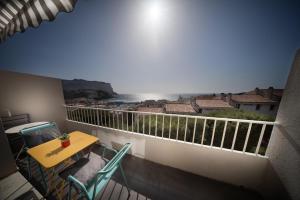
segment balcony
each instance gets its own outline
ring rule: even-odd
[[[2,97],[1,102],[1,108],[10,108],[15,113],[29,113],[33,121],[55,121],[63,132],[69,132],[77,130],[97,136],[102,143],[117,149],[124,143],[129,142],[133,145],[130,152],[126,157],[123,163],[131,191],[130,199],[275,199],[289,199],[285,186],[282,182],[286,177],[278,176],[278,172],[273,169],[284,148],[298,149],[297,143],[289,142],[279,148],[277,139],[285,134],[282,128],[287,119],[292,122],[291,118],[287,117],[292,111],[287,112],[279,109],[279,118],[274,122],[199,116],[106,109],[96,107],[74,106],[64,106],[61,81],[58,79],[1,71],[1,80],[5,82],[5,87],[1,86]],[[128,196],[118,173],[116,173],[104,190],[100,199],[127,199]],[[30,182],[42,195],[46,194],[36,167]],[[51,192],[46,195],[47,199],[59,199],[54,187],[60,187],[60,181],[59,177],[54,177],[55,183]],[[21,173],[28,178],[25,166],[22,161],[17,163]],[[12,164],[7,161],[4,171],[16,171]],[[11,154],[9,148],[2,146],[5,157]],[[102,147],[97,145],[92,150],[101,155]],[[295,151],[291,151],[290,155],[286,157],[293,156]],[[289,162],[290,166],[294,166],[294,162]]]

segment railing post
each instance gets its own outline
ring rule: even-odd
[[[99,117],[99,110],[98,107],[96,111],[98,112],[96,113],[97,119],[97,125],[100,126]]]
[[[184,136],[184,141],[186,141],[187,127],[188,121],[188,117],[186,117],[185,131]]]
[[[112,119],[113,121],[112,128],[115,128],[115,113],[112,109],[111,113],[112,111],[112,117],[113,115]]]
[[[145,134],[145,114],[143,114],[143,134]]]
[[[226,132],[228,121],[225,121],[225,123],[222,136],[221,145],[220,147],[222,150],[223,146],[225,137],[226,133]]]
[[[103,126],[103,113],[102,115],[103,111],[101,108],[100,113],[101,124],[100,122],[101,126]]]
[[[194,121],[194,125],[193,134],[192,143],[194,143],[195,137],[196,128],[197,118],[195,118]]]
[[[162,139],[164,136],[164,116],[163,114],[162,127]]]
[[[129,115],[127,111],[127,132],[129,130],[128,125],[129,127],[128,123],[129,117],[128,115]]]
[[[149,135],[151,135],[151,114],[149,114]]]
[[[259,151],[261,145],[262,139],[264,135],[266,127],[266,124],[263,124],[260,135],[257,146],[255,153],[256,155],[260,152]]]
[[[214,120],[214,123],[212,135],[211,142],[210,146],[212,147],[213,145],[215,133],[216,126],[217,120]]]
[[[134,132],[134,113],[131,113],[131,122],[132,128],[132,132]]]
[[[80,110],[81,122],[84,122],[83,111],[83,109],[81,107]]]
[[[249,124],[246,136],[244,145],[243,150],[244,154],[245,153],[248,142],[248,141],[250,134],[252,126],[252,123],[249,123]]]
[[[117,112],[117,129],[121,129],[119,127],[119,112],[117,110],[116,114]]]
[[[155,136],[157,136],[157,117],[158,117],[156,113],[156,117],[155,128]]]
[[[235,131],[233,140],[231,148],[231,150],[234,150],[236,138],[237,136],[239,126],[239,122],[237,122]]]
[[[178,115],[177,122],[177,127],[176,140],[178,140],[179,128],[179,124],[180,120]]]
[[[124,111],[120,112],[122,113],[122,117],[121,122],[122,120],[122,130],[124,130],[124,119],[122,118],[124,118],[123,114],[124,116]]]
[[[169,131],[169,140],[171,137],[171,132],[172,126],[171,128],[172,120],[172,114],[170,117]]]
[[[201,143],[203,146],[205,132],[206,130],[206,125],[207,119],[205,119],[204,122],[202,134]]]
[[[110,111],[108,110],[107,114],[108,112],[108,124],[109,122],[108,127],[111,127],[111,122],[110,115]]]

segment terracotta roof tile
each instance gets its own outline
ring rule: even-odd
[[[201,108],[230,108],[233,107],[229,105],[229,103],[222,100],[196,100],[196,104]]]
[[[260,95],[246,94],[242,95],[232,95],[231,99],[234,101],[242,103],[275,103],[275,101],[273,101]]]
[[[177,113],[175,112],[180,113],[196,113],[196,112],[193,107],[189,104],[177,104],[173,103],[175,104],[165,104],[166,112]]]

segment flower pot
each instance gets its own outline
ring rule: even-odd
[[[61,140],[61,146],[64,148],[70,145],[70,140],[68,139],[64,140]]]

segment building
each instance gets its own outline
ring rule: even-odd
[[[274,116],[276,116],[277,111],[279,106],[279,101],[275,101],[268,98],[260,95],[258,94],[249,94],[245,93],[247,94],[233,95],[229,94],[228,96],[228,100],[229,104],[235,108],[244,110],[249,111],[253,111],[258,112],[262,114]]]
[[[193,106],[191,104],[177,103],[168,103],[166,104],[165,105],[165,112],[171,114],[195,114],[197,113]]]
[[[211,99],[213,100],[208,99],[198,100],[200,99],[196,100],[196,105],[197,105],[199,109],[199,113],[205,114],[214,111],[216,111],[224,109],[228,109],[233,108],[229,103],[221,99]]]

